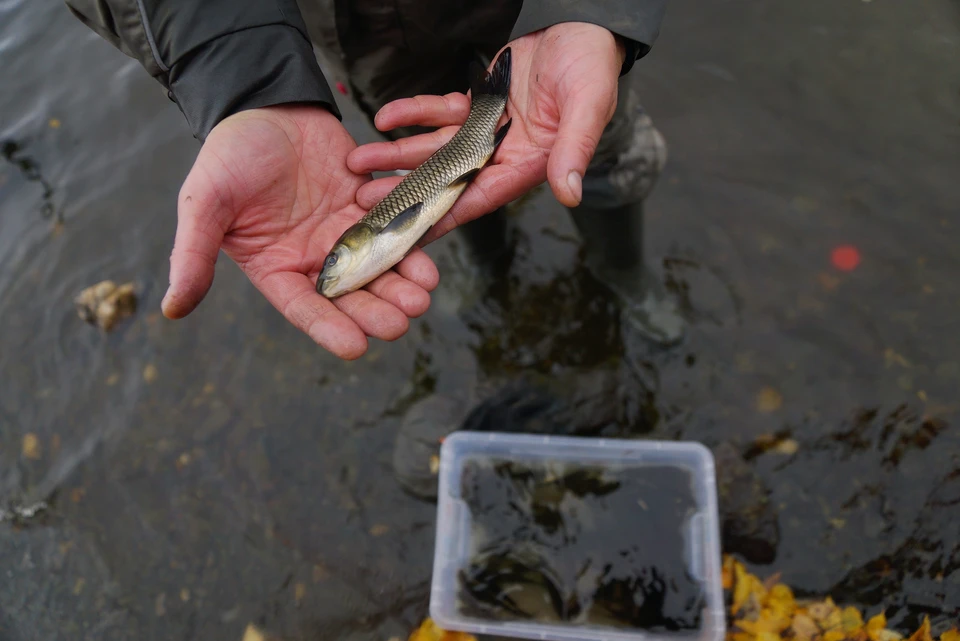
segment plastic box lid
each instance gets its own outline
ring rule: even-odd
[[[721,577],[720,539],[714,461],[711,451],[699,443],[688,442],[548,436],[525,434],[459,431],[449,435],[441,445],[436,539],[429,615],[441,629],[479,634],[527,639],[552,639],[558,641],[666,641],[680,638],[692,641],[723,641],[726,627]],[[695,507],[683,534],[686,568],[677,568],[700,584],[703,605],[699,625],[696,629],[675,632],[577,623],[543,623],[520,617],[505,620],[472,616],[461,611],[458,572],[468,563],[471,552],[471,512],[461,495],[461,480],[465,466],[471,461],[481,462],[492,459],[535,465],[539,463],[582,464],[620,469],[655,465],[681,469],[689,474],[691,481],[690,493]]]

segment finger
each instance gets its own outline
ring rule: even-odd
[[[387,302],[405,314],[407,318],[416,318],[426,312],[430,304],[430,296],[423,288],[399,275],[396,271],[390,270],[380,276],[366,286],[367,290],[375,296]]]
[[[366,174],[376,171],[409,170],[415,169],[442,146],[450,140],[459,128],[458,126],[448,126],[433,132],[412,136],[395,141],[375,142],[362,145],[351,151],[347,158],[348,168],[355,173]]]
[[[369,336],[386,341],[396,340],[405,334],[409,327],[409,321],[407,317],[400,309],[375,295],[369,291],[361,289],[333,299],[333,304],[355,322],[359,328]]]
[[[573,207],[579,205],[582,197],[582,179],[594,154],[603,131],[613,114],[615,107],[615,84],[612,91],[599,91],[593,86],[570,97],[562,107],[557,136],[548,161],[547,178],[556,197],[564,206]]]
[[[194,310],[210,289],[214,276],[216,262],[225,232],[219,221],[219,211],[222,206],[214,199],[195,195],[188,187],[182,192],[178,201],[178,220],[173,249],[170,258],[169,286],[161,302],[161,311],[169,319],[183,318]]]
[[[442,96],[434,95],[421,95],[409,98],[398,99],[383,106],[375,116],[374,123],[379,131],[388,131],[396,128],[413,126],[440,127],[463,124],[469,114],[470,100],[465,94],[453,92]]]
[[[363,209],[369,211],[378,203],[393,189],[400,183],[403,178],[402,176],[387,176],[389,177],[380,178],[366,183],[359,188],[356,195],[356,203]]]
[[[432,259],[421,249],[417,247],[394,268],[404,278],[418,286],[428,293],[434,291],[438,285],[440,278],[438,268]]]
[[[253,283],[290,323],[308,335],[317,344],[342,359],[353,360],[363,355],[367,348],[367,338],[364,330],[332,302],[316,292],[314,283],[306,275],[295,272],[275,272]]]

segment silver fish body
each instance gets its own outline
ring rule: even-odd
[[[471,84],[471,111],[465,123],[452,138],[421,165],[407,175],[385,198],[342,234],[327,256],[317,281],[317,292],[328,298],[334,298],[361,288],[399,263],[450,209],[482,168],[487,164],[510,127],[510,120],[497,131],[497,125],[506,107],[510,78],[510,48],[500,54],[490,74],[478,65]]]

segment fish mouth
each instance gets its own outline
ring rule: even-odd
[[[336,289],[340,281],[340,277],[334,277],[329,275],[325,275],[325,271],[322,271],[318,276],[316,286],[317,293],[329,298],[337,295],[338,293]]]

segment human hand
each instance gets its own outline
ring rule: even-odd
[[[604,129],[616,111],[618,82],[625,55],[623,44],[607,29],[589,23],[562,23],[512,40],[512,73],[507,112],[514,122],[487,169],[483,169],[447,215],[435,225],[420,245],[433,241],[462,224],[509,203],[548,179],[556,198],[565,206],[576,207],[582,198],[582,179]],[[380,132],[408,126],[440,127],[436,131],[389,142],[376,142],[357,147],[346,157],[349,168],[358,174],[415,168],[452,137],[469,115],[470,101],[466,94],[454,93],[443,96],[420,96],[396,100],[382,107],[374,121]],[[373,207],[401,178],[387,177],[366,184],[357,191],[358,203],[365,208]]]
[[[340,234],[366,212],[355,203],[358,189],[372,178],[352,173],[346,166],[346,156],[357,144],[336,117],[324,109],[302,106],[280,106],[240,112],[222,121],[211,131],[179,193],[178,222],[170,269],[170,286],[161,304],[164,315],[172,319],[185,317],[203,300],[211,285],[220,248],[241,267],[255,287],[292,323],[328,351],[344,359],[356,359],[367,350],[367,336],[393,341],[408,331],[409,319],[425,313],[440,275],[427,254],[418,249],[365,288],[330,301],[316,292],[315,281],[326,255]]]

